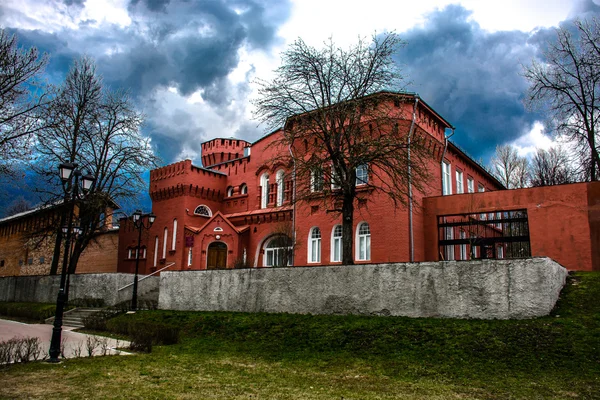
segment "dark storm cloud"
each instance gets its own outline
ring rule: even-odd
[[[15,29],[21,44],[27,47],[36,46],[40,51],[49,53],[51,57],[47,70],[53,83],[60,83],[74,59],[84,54],[94,57],[106,84],[114,88],[127,88],[149,117],[145,129],[151,136],[165,162],[169,162],[184,149],[193,150],[195,142],[204,139],[203,131],[182,115],[173,123],[159,128],[156,121],[161,117],[172,117],[173,110],[169,110],[166,104],[151,105],[145,104],[157,92],[169,87],[175,87],[180,95],[186,96],[200,90],[203,98],[219,114],[230,112],[234,118],[243,119],[243,108],[230,106],[243,91],[240,85],[229,85],[226,78],[239,64],[239,52],[242,47],[267,51],[281,39],[277,35],[277,28],[288,19],[291,7],[289,0],[239,0],[171,1],[134,0],[129,3],[127,10],[132,22],[126,26],[105,23],[99,26],[95,21],[82,21],[76,30],[66,28],[50,32]],[[63,0],[76,14],[81,0]],[[178,140],[166,140],[167,136],[176,137]],[[17,19],[27,17],[23,13]]]
[[[458,5],[452,5],[429,14],[424,26],[408,30],[401,35],[409,44],[399,52],[398,58],[411,82],[407,90],[416,91],[429,104],[457,128],[453,140],[475,158],[486,160],[493,152],[496,145],[512,141],[529,131],[536,120],[542,120],[543,116],[528,112],[523,105],[523,99],[529,84],[522,76],[522,65],[528,65],[534,57],[539,57],[546,42],[555,38],[555,29],[538,29],[532,32],[511,31],[487,32],[474,21],[469,19],[471,12]],[[597,15],[599,8],[590,0],[584,0],[575,8],[570,17],[584,16]]]
[[[419,93],[423,99],[457,128],[454,140],[476,158],[483,157],[498,144],[515,139],[523,134],[525,129],[532,126],[536,116],[526,112],[522,103],[522,98],[527,88],[527,83],[521,75],[521,63],[526,63],[534,56],[534,48],[527,46],[529,34],[517,31],[489,33],[481,29],[476,22],[469,20],[470,12],[460,6],[453,5],[431,13],[425,26],[410,30],[401,35],[409,44],[399,52],[399,60],[405,67],[405,71],[413,83],[408,89]]]

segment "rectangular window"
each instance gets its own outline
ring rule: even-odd
[[[359,165],[356,169],[356,180],[355,184],[356,186],[363,185],[368,183],[368,168],[366,164],[361,164],[363,165]]]
[[[311,191],[314,192],[319,192],[323,191],[323,185],[324,181],[323,176],[323,170],[320,168],[316,168],[318,169],[313,170],[311,174]]]
[[[444,195],[451,195],[452,193],[451,182],[451,166],[449,162],[443,161],[442,166],[442,176],[443,182],[442,180],[443,188],[442,186],[443,194]]]
[[[336,173],[335,169],[332,165],[331,182],[331,189],[333,190],[340,189],[341,187],[339,183],[338,176]]]
[[[461,244],[460,247],[460,260],[467,260],[467,244]],[[460,239],[466,239],[466,232],[461,230],[460,235]]]
[[[456,172],[456,192],[457,194],[461,194],[464,193],[463,174],[463,172],[458,170]]]
[[[485,187],[483,185],[479,184],[478,185],[478,192],[485,192]]]
[[[504,257],[504,248],[501,246],[500,245],[497,249],[497,258],[499,259],[503,259]]]
[[[474,182],[473,178],[469,177],[467,179],[467,187],[468,193],[474,193]]]
[[[455,259],[454,254],[454,247],[453,245],[450,245],[446,246],[445,251],[446,261],[450,261]],[[453,228],[451,227],[446,227],[445,230],[446,230],[445,234],[446,238],[444,239],[448,240],[452,240],[454,239],[454,235]]]
[[[363,261],[366,260],[370,260],[370,254],[371,240],[370,235],[365,235],[367,236],[360,236],[359,239],[359,260]]]
[[[190,266],[192,265],[193,253],[192,248],[189,248],[188,253],[188,261],[187,265]]]

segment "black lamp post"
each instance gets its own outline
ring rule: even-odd
[[[136,252],[136,259],[134,280],[133,287],[133,293],[132,297],[131,310],[135,312],[137,308],[138,275],[139,265],[140,251],[141,235],[143,229],[149,229],[155,221],[156,217],[152,212],[148,214],[142,214],[142,210],[137,210],[132,214],[132,219],[135,227],[138,231],[138,238]],[[144,222],[147,221],[147,224]]]
[[[64,308],[67,298],[67,280],[68,266],[71,250],[71,236],[73,233],[78,234],[81,232],[80,227],[73,227],[73,219],[74,207],[76,200],[80,198],[79,189],[80,183],[83,194],[87,194],[96,179],[90,175],[82,175],[81,171],[77,170],[77,165],[73,163],[64,163],[59,165],[60,175],[65,195],[63,204],[68,205],[68,211],[66,217],[66,226],[62,226],[62,231],[65,236],[65,241],[61,274],[60,286],[57,298],[56,310],[49,353],[49,362],[59,362],[62,327]]]

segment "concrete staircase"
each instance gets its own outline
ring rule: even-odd
[[[77,329],[79,328],[83,328],[84,326],[83,320],[94,313],[98,312],[103,310],[100,308],[77,308],[64,312],[63,317],[63,326],[73,327]],[[54,324],[54,316],[45,320],[45,324]]]

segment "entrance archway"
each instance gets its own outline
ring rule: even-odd
[[[225,269],[227,265],[227,245],[222,242],[213,242],[208,246],[207,255],[207,269]]]

